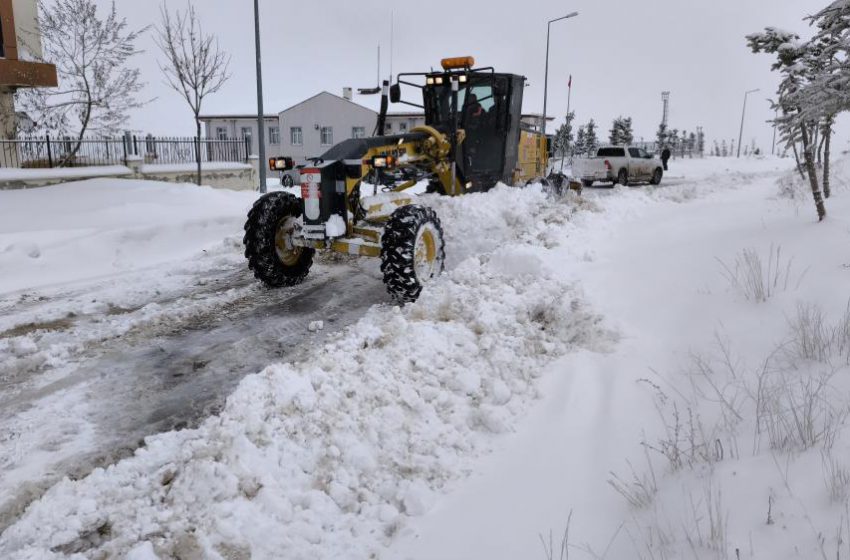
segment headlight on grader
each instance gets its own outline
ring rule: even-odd
[[[269,159],[269,167],[271,171],[286,171],[290,170],[294,168],[294,161],[292,158],[284,157],[273,157]]]
[[[379,169],[391,169],[395,167],[397,163],[397,159],[393,156],[386,155],[388,156],[374,156],[369,162],[372,168]]]

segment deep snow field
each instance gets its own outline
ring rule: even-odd
[[[820,224],[788,159],[709,159],[674,162],[662,185],[586,189],[582,198],[549,199],[540,188],[508,189],[457,198],[423,197],[441,216],[447,236],[448,271],[413,304],[400,309],[378,299],[355,324],[313,340],[305,352],[243,378],[222,407],[197,426],[150,436],[133,455],[82,477],[58,481],[0,534],[0,558],[170,558],[604,559],[848,558],[850,554],[850,443],[845,428],[850,400],[850,159],[837,162],[828,220]],[[252,285],[209,284],[205,268],[241,279],[239,227],[255,195],[178,186],[93,181],[30,191],[0,192],[0,361],[51,363],[51,368],[0,370],[0,390],[9,376],[31,376],[29,390],[52,383],[63,408],[76,404],[62,388],[64,356],[50,334],[68,313],[101,315],[104,320],[85,332],[96,344],[154,316],[165,325],[193,305],[192,289],[212,294],[193,304],[213,308],[269,292]],[[63,425],[64,408],[29,424],[44,440],[0,437],[0,497],[26,479],[31,456],[51,452],[54,434],[87,426]],[[351,263],[320,263],[318,271],[337,290],[346,290],[346,275],[329,272]],[[381,284],[371,264],[356,264],[359,278]],[[112,322],[113,306],[140,307],[122,321]]]

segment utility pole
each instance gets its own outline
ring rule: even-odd
[[[668,125],[669,113],[670,95],[671,91],[663,91],[662,94],[663,109],[662,118],[662,123],[665,127]]]
[[[578,16],[578,12],[573,12],[565,16],[548,21],[547,26],[547,34],[546,57],[545,67],[544,88],[544,100],[542,126],[542,130],[544,139],[546,135],[547,121],[548,83],[549,56],[550,46],[550,32],[552,23]]]
[[[745,120],[745,115],[747,103],[747,98],[749,94],[754,93],[760,91],[760,89],[748,90],[745,94],[743,107],[742,114],[741,125],[739,134],[737,154],[737,158],[740,158],[741,154],[741,148],[744,124]]]
[[[256,67],[258,109],[258,119],[259,163],[259,172],[260,178],[259,192],[265,194],[267,191],[267,180],[265,142],[265,128],[263,98],[261,52],[260,33],[259,0],[254,0],[255,30]]]

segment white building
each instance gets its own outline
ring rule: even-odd
[[[378,115],[376,111],[352,102],[348,88],[343,97],[326,92],[322,92],[274,115],[265,115],[266,139],[266,152],[268,157],[282,156],[293,157],[297,163],[304,163],[306,158],[320,156],[332,146],[346,139],[372,136],[376,130]],[[256,115],[215,115],[201,116],[201,120],[205,125],[206,135],[210,138],[247,138],[254,153],[258,152]],[[423,112],[388,113],[385,134],[403,133],[426,123]]]
[[[208,139],[244,139],[250,144],[250,153],[259,154],[258,144],[257,115],[235,114],[233,115],[209,115],[199,117],[205,126],[205,134]],[[270,156],[280,155],[280,128],[278,115],[268,114],[264,117],[266,153]]]

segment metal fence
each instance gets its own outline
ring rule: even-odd
[[[0,167],[29,168],[45,168],[125,165],[129,156],[139,158],[147,164],[183,164],[197,162],[199,155],[202,162],[246,162],[251,150],[250,139],[207,139],[164,137],[126,135],[118,138],[84,138],[77,149],[78,139],[70,137],[40,137],[0,140]]]

